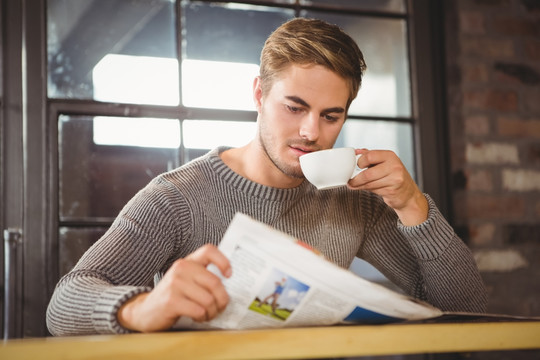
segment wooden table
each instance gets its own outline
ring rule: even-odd
[[[198,331],[166,332],[151,334],[107,335],[76,337],[11,340],[3,343],[0,347],[0,359],[113,359],[117,360],[128,359],[275,359],[284,358],[288,359],[386,355],[400,354],[485,351],[531,349],[540,349],[540,321],[522,322],[454,323],[424,324],[407,324],[364,326],[341,326],[241,331]]]

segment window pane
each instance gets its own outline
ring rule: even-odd
[[[254,64],[199,60],[191,59],[186,59],[182,61],[182,80],[183,104],[192,107],[226,109],[255,110],[253,99],[252,86],[254,78],[259,75],[259,66]]]
[[[183,123],[183,129],[184,145],[186,149],[202,149],[209,150],[221,145],[235,147],[239,147],[245,145],[254,138],[256,130],[256,122],[200,120],[185,120]]]
[[[244,145],[251,141],[255,135],[256,129],[256,122],[225,121],[213,120],[185,120],[183,123],[183,137],[185,149],[184,162],[190,161],[205,154],[210,150],[218,146],[224,146],[239,147]]]
[[[126,118],[122,120],[133,123],[119,123],[117,118],[60,115],[59,120],[59,209],[61,221],[82,221],[100,218],[114,218],[129,199],[152,179],[159,174],[178,166],[179,148],[165,147],[158,147],[144,139],[144,143],[137,144],[133,142],[137,137],[132,134],[143,119],[146,123],[142,129],[148,129],[149,125],[154,128],[152,132],[160,138],[153,140],[159,143],[160,139],[167,139],[172,129],[176,128],[178,134],[180,130],[179,121],[172,119],[148,119]],[[108,131],[116,136],[116,141],[110,135],[106,142],[101,140],[96,143],[96,135],[99,140],[98,132],[107,131],[107,119],[112,127]],[[119,145],[125,142],[124,134],[129,135],[129,146]],[[169,123],[159,129],[164,122]],[[101,145],[105,143],[117,145]],[[150,131],[145,137],[150,137]]]
[[[397,154],[413,178],[416,180],[413,141],[413,128],[411,124],[400,122],[365,120],[356,120],[348,119],[345,123],[341,133],[334,147],[347,146],[358,148],[366,148],[372,150],[378,149],[381,150],[392,150]]]
[[[177,105],[179,101],[178,68],[174,19],[174,2],[167,0],[144,1],[140,0],[49,0],[47,8],[48,14],[48,95],[52,98],[67,98],[90,99],[115,102],[140,103],[166,105]]]
[[[223,4],[196,2],[183,2],[185,45],[183,50],[182,73],[182,103],[187,106],[205,108],[254,110],[251,91],[253,79],[258,73],[260,52],[268,35],[277,27],[294,16],[294,10],[239,4]]]
[[[347,9],[379,11],[397,12],[401,13],[405,12],[405,7],[404,0],[300,0],[302,5],[330,5],[333,7],[343,9]]]
[[[76,264],[85,251],[105,233],[107,229],[106,227],[86,228],[79,228],[59,227],[59,275],[60,277],[70,271]]]
[[[155,57],[131,55],[107,54],[96,64],[92,72],[93,100],[108,102],[131,103],[162,105],[178,105],[179,101],[178,74],[178,63],[176,59],[159,57]]]
[[[337,24],[355,39],[363,53],[367,64],[367,69],[358,96],[351,105],[349,112],[352,115],[379,116],[394,116],[411,117],[411,103],[409,66],[406,36],[406,24],[404,20],[396,19],[385,19],[326,14],[308,11],[303,14],[308,17],[319,18]]]
[[[95,144],[102,145],[116,145],[145,147],[164,148],[179,148],[180,144],[180,130],[179,121],[170,119],[150,118],[130,118],[114,117],[96,116],[93,120],[93,140]]]

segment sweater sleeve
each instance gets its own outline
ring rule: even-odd
[[[114,286],[104,279],[100,279],[99,275],[80,271],[74,271],[62,279],[57,286],[47,309],[47,325],[50,333],[56,336],[83,335],[102,333],[100,334],[111,333],[120,334],[129,332],[118,323],[116,314],[121,305],[130,298],[143,292],[150,291],[150,287],[124,286]]]
[[[470,250],[455,233],[439,211],[434,202],[429,196],[425,194],[429,205],[428,220],[416,226],[409,227],[402,225],[394,211],[386,206],[373,229],[363,249],[366,260],[370,262],[392,281],[408,294],[425,301],[445,311],[485,312],[487,305],[487,296],[484,285]]]
[[[447,311],[485,312],[487,307],[487,294],[479,272],[470,250],[457,235],[441,214],[433,201],[429,196],[425,195],[429,204],[429,212],[428,219],[423,223],[417,226],[407,227],[398,222],[398,227],[411,247],[414,254],[417,259],[423,280],[423,285],[420,289],[423,297],[429,302]]]
[[[181,222],[184,215],[190,213],[178,201],[178,196],[170,196],[170,191],[175,191],[155,181],[141,191],[126,205],[105,235],[86,251],[72,271],[65,275],[58,283],[48,306],[46,318],[49,331],[54,335],[79,335],[101,333],[125,333],[129,331],[121,327],[117,320],[117,310],[128,300],[135,295],[152,290],[149,286],[154,276],[178,256],[178,244],[183,237]]]

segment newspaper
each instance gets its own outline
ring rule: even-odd
[[[210,265],[208,269],[221,278],[230,297],[230,301],[225,311],[211,321],[203,322],[195,322],[187,317],[183,317],[175,324],[174,328],[209,329],[247,329],[329,325],[338,324],[367,324],[386,323],[407,320],[421,320],[439,317],[444,313],[433,306],[364,279],[355,274],[332,263],[300,241],[292,237],[255,220],[243,214],[237,213],[229,226],[218,248],[230,259],[233,275],[229,278],[224,278],[216,267]]]

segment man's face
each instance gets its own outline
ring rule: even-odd
[[[299,163],[300,156],[313,151],[332,148],[337,138],[345,120],[347,103],[349,92],[347,82],[335,73],[319,65],[307,67],[292,65],[286,70],[274,82],[268,93],[263,96],[260,80],[256,80],[254,87],[254,94],[258,115],[258,141],[264,153],[277,169],[287,176],[295,178],[304,178]]]

